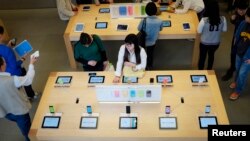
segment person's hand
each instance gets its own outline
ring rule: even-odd
[[[231,20],[235,20],[236,19],[236,15],[235,14],[231,16]]]
[[[97,63],[97,61],[91,60],[92,61],[88,61],[88,65],[93,66],[95,66]]]
[[[76,7],[71,9],[73,10],[71,11],[78,11],[78,8]]]
[[[124,66],[133,67],[137,66],[133,63],[125,61],[124,64]]]
[[[113,83],[119,83],[120,81],[120,77],[119,76],[115,76],[114,80],[113,78]]]
[[[34,64],[37,60],[39,58],[34,57],[30,57],[30,64]]]
[[[104,70],[106,68],[109,63],[109,61],[105,61],[103,62]]]
[[[250,59],[247,59],[245,62],[245,63],[250,64]]]

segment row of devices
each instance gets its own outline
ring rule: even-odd
[[[138,125],[138,118],[136,117],[130,116],[132,117],[120,117],[119,120],[119,129],[137,129]],[[177,129],[177,117],[173,117],[169,116],[171,117],[159,117],[159,128],[162,129]],[[80,127],[78,128],[87,129],[97,129],[98,121],[98,117],[93,116],[89,117],[91,116],[87,117],[81,117],[80,123]],[[59,116],[45,116],[42,123],[42,128],[59,128],[61,117]],[[198,117],[200,129],[207,129],[208,127],[208,125],[216,125],[218,124],[216,116],[200,116]]]
[[[108,23],[106,22],[96,22],[95,27],[97,29],[106,29],[108,27]],[[129,27],[129,25],[127,24],[117,24],[116,29],[118,31],[127,31]],[[83,32],[84,28],[84,24],[82,23],[77,23],[75,27],[75,30],[73,31],[78,32]],[[171,21],[169,20],[164,20],[163,23],[163,27],[171,27]],[[183,23],[183,29],[186,30],[190,30],[190,26],[189,23]]]
[[[96,73],[91,73],[89,77],[89,79],[88,83],[92,84],[93,83],[104,83],[105,77],[106,76],[97,76]],[[172,75],[157,75],[156,77],[157,83],[173,83],[173,80]],[[206,75],[190,75],[190,76],[192,83],[201,83],[208,82],[207,79]],[[55,83],[58,84],[70,84],[72,79],[72,76],[58,76]],[[127,77],[123,76],[122,82],[125,83],[138,83],[138,77]],[[150,78],[150,83],[154,83],[154,78]],[[95,75],[92,75],[93,74]]]

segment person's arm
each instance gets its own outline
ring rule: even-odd
[[[205,18],[202,18],[198,25],[197,29],[197,33],[201,34],[203,30],[205,24],[204,19]]]
[[[222,31],[225,32],[227,31],[227,22],[225,17],[224,16],[222,17],[223,21],[223,27]]]
[[[100,51],[102,59],[102,61],[107,61],[108,59],[107,58],[106,51],[101,39],[98,35],[93,35],[93,39],[96,43],[98,46],[98,48]]]
[[[142,19],[139,24],[137,28],[139,32],[141,30],[143,21],[145,19]]]
[[[64,0],[57,0],[57,7],[59,11],[65,15],[70,17],[75,15],[75,14],[72,10],[68,10],[66,7],[66,4]]]
[[[122,45],[120,48],[118,55],[118,59],[116,67],[115,76],[116,76],[120,77],[122,73],[122,69],[124,61],[125,47],[125,45]]]
[[[11,49],[9,49],[7,54],[8,56],[9,57],[5,58],[7,66],[6,71],[10,73],[12,75],[18,75],[20,74],[16,74],[16,70],[18,69],[18,65],[22,66],[21,65],[19,61],[18,63],[16,60],[16,57],[14,51]]]
[[[78,49],[79,47],[77,46],[81,46],[80,43],[81,42],[77,42],[74,48],[74,56],[75,60],[83,64],[83,65],[87,65],[88,64],[88,60],[83,59],[85,58],[80,57],[81,55],[80,56],[80,51]]]
[[[176,0],[175,4],[172,6],[175,8],[177,8],[180,4],[182,0]]]
[[[141,48],[140,56],[141,58],[141,63],[137,65],[136,65],[135,69],[136,67],[136,70],[141,70],[146,68],[147,55],[144,49],[145,48]]]
[[[187,13],[190,8],[191,4],[191,1],[187,0],[187,2],[186,0],[183,6],[183,9],[175,9],[175,13],[180,14]]]
[[[18,76],[14,76],[14,83],[17,88],[21,87],[22,86],[26,86],[31,85],[35,74],[34,65],[33,65],[36,61],[37,60],[34,56],[33,58],[31,58],[28,71],[27,71],[26,75],[22,77]]]

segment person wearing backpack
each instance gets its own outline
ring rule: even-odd
[[[146,33],[146,39],[145,43],[146,47],[145,48],[147,55],[147,70],[151,70],[153,67],[153,59],[154,49],[156,46],[156,42],[158,38],[159,32],[162,30],[163,26],[163,21],[156,16],[157,10],[157,8],[154,2],[149,2],[146,6],[145,11],[146,9],[146,13],[148,16],[149,17],[145,18],[145,23],[143,18],[140,22],[138,26],[138,28],[139,32],[142,28],[142,27],[146,27],[147,28],[143,29]],[[146,25],[143,25],[144,24]]]
[[[75,59],[83,65],[83,69],[86,71],[103,71],[107,64],[108,64],[108,60],[107,58],[105,49],[99,36],[94,34],[95,35],[90,35],[87,33],[81,33],[80,38],[80,39],[75,45],[74,51],[74,55]]]
[[[236,30],[235,39],[235,44],[237,49],[236,54],[236,73],[235,82],[234,82],[230,84],[230,88],[235,89],[233,93],[230,95],[229,99],[232,100],[237,100],[241,94],[247,82],[248,74],[250,70],[250,9],[249,7],[246,13],[245,20],[246,21],[242,21],[242,22],[239,26],[237,32]]]

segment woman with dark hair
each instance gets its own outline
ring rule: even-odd
[[[224,16],[220,16],[218,2],[214,1],[214,2],[209,4],[207,7],[207,16],[209,17],[203,17],[200,22],[198,26],[197,32],[200,34],[201,34],[200,51],[199,61],[198,66],[199,70],[203,70],[207,54],[208,54],[208,59],[207,70],[211,70],[213,66],[214,58],[215,51],[218,49],[220,43],[221,33],[222,32],[226,32],[227,30],[227,24],[226,20]]]
[[[143,48],[139,47],[138,40],[137,36],[134,34],[130,34],[126,36],[125,40],[125,44],[124,44],[121,46],[119,51],[117,64],[116,66],[115,77],[113,81],[115,83],[119,83],[120,81],[120,77],[122,74],[122,70],[123,66],[127,66],[132,68],[133,71],[136,71],[141,70],[146,68],[146,66],[147,56],[145,51]]]
[[[160,19],[156,16],[157,10],[157,8],[154,2],[149,2],[146,6],[145,11],[146,9],[146,14],[149,16],[145,19],[145,23],[143,18],[141,21],[139,25],[138,24],[138,28],[139,32],[143,27],[146,29],[142,29],[146,32],[146,44],[145,42],[146,47],[145,47],[147,54],[147,69],[152,69],[153,65],[153,57],[154,49],[156,45],[156,40],[157,42],[159,32],[161,31],[163,27],[163,23],[161,19]],[[144,24],[146,25],[143,25]]]
[[[74,56],[76,60],[77,61],[83,64],[83,69],[86,71],[103,71],[106,66],[108,63],[105,49],[99,36],[97,35],[90,35],[86,33],[81,33],[80,38],[80,39],[76,44],[74,50]]]

